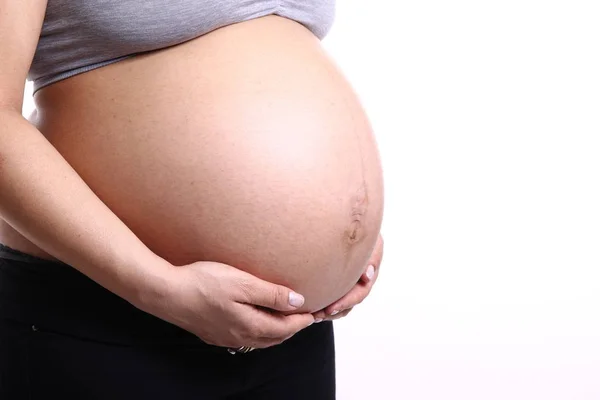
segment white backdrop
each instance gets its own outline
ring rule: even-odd
[[[382,153],[386,179],[385,254],[380,279],[370,298],[337,326],[338,366],[338,399],[477,400],[600,400],[600,7],[597,1],[560,0],[446,1],[339,0],[337,21],[324,43],[356,88],[371,118]],[[24,112],[28,114],[33,107],[28,86]]]

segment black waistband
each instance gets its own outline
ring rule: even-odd
[[[12,319],[35,326],[39,329],[118,344],[141,344],[148,343],[181,344],[206,347],[222,350],[206,344],[192,334],[142,311],[90,279],[65,263],[47,260],[27,254],[0,244],[0,317]]]
[[[24,253],[20,251],[9,247],[1,243],[0,244],[0,258],[4,259],[29,263],[46,263],[67,266],[67,264],[57,261],[48,260],[28,254]]]

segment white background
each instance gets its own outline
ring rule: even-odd
[[[506,0],[500,1],[447,1],[339,0],[337,20],[324,44],[354,85],[372,121],[382,153],[386,180],[385,255],[380,279],[370,298],[337,325],[338,367],[338,399],[477,400],[600,400],[600,9],[597,1]],[[27,96],[25,114],[34,107]]]

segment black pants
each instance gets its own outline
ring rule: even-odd
[[[232,355],[222,348],[206,344],[192,334],[141,311],[65,264],[40,259],[0,245],[0,400],[53,398],[68,400],[105,400],[156,399],[191,400],[244,399],[335,400],[335,363],[333,329],[331,322],[314,324],[279,346],[243,354]]]

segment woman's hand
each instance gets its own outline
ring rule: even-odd
[[[277,311],[293,311],[303,305],[304,297],[285,287],[267,282],[231,266],[214,262],[198,262],[185,266],[167,268],[167,273],[160,275],[160,284],[153,283],[152,293],[146,293],[141,296],[141,309],[178,326],[194,334],[207,343],[218,346],[233,348],[244,346],[264,348],[281,343],[314,322],[314,316],[309,313],[285,315]]]
[[[317,323],[323,320],[332,320],[344,317],[350,312],[355,305],[359,304],[367,297],[371,290],[373,285],[377,279],[379,273],[379,269],[383,255],[383,239],[380,233],[378,237],[376,244],[366,269],[359,281],[346,295],[334,303],[323,309],[313,314]]]

